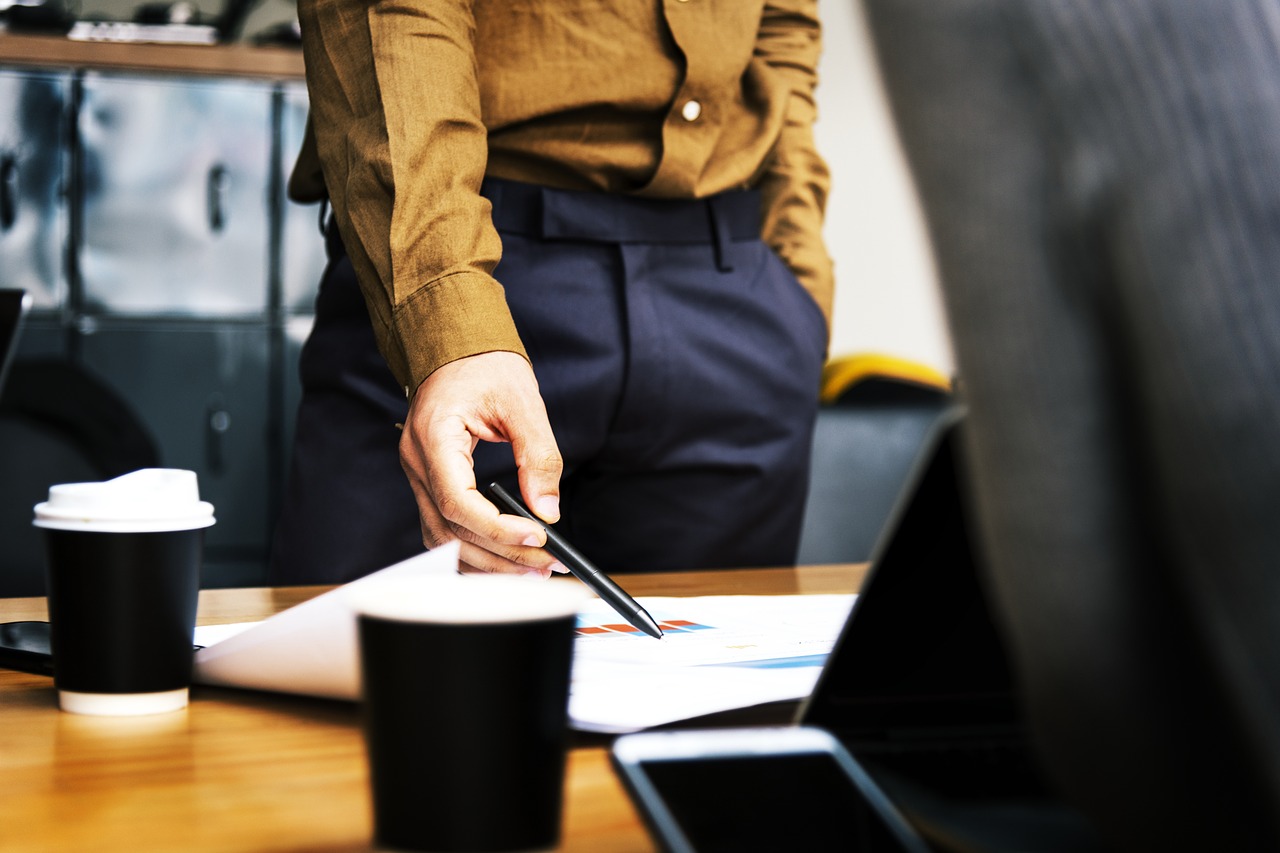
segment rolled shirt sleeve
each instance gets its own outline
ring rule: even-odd
[[[468,355],[497,350],[525,353],[493,271],[501,256],[501,243],[490,222],[488,202],[478,194],[486,163],[486,130],[481,118],[471,3],[464,0],[433,0],[429,3],[338,0],[301,0],[299,7],[317,147],[338,226],[362,287],[382,352],[398,381],[411,390],[439,366]]]

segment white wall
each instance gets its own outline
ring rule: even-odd
[[[884,97],[858,0],[819,0],[824,30],[824,52],[819,68],[817,143],[833,175],[825,233],[835,263],[836,289],[831,355],[835,356],[864,352],[885,353],[921,362],[950,376],[953,362],[936,289],[936,281],[921,217]]]

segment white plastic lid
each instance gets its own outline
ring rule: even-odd
[[[161,532],[202,528],[214,525],[213,506],[199,499],[197,477],[193,470],[150,468],[141,469],[107,481],[55,485],[50,487],[48,501],[36,505],[34,525],[38,527],[95,532]]]
[[[461,624],[512,623],[560,618],[574,614],[590,596],[586,587],[570,580],[532,578],[518,575],[472,575],[425,576],[374,583],[362,583],[346,592],[348,602],[356,613],[393,621]]]

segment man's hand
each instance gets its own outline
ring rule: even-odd
[[[469,357],[441,366],[422,383],[414,397],[400,443],[401,461],[418,503],[425,546],[432,547],[459,538],[464,568],[484,572],[531,573],[547,577],[553,571],[567,571],[540,547],[545,543],[545,532],[531,520],[503,514],[477,490],[472,454],[479,440],[511,442],[523,497],[533,512],[548,523],[559,519],[559,480],[563,465],[533,372],[526,359],[515,353],[498,351]]]

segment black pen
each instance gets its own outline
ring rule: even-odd
[[[495,501],[502,510],[534,521],[545,529],[547,538],[545,548],[567,567],[569,571],[612,607],[634,627],[655,638],[662,638],[663,631],[649,613],[624,590],[596,567],[547,523],[537,517],[520,501],[512,496],[498,482],[493,482],[486,488],[486,494]]]

